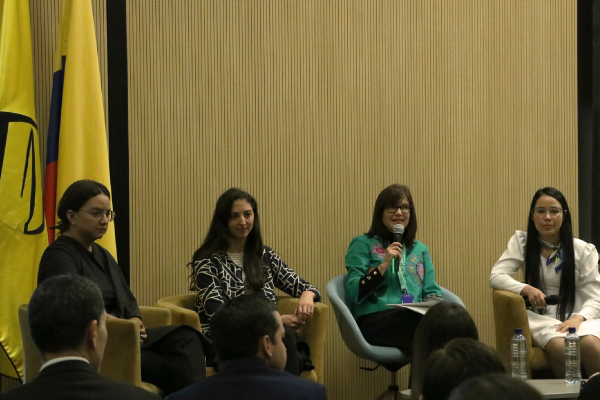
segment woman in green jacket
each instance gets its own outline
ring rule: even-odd
[[[415,239],[417,228],[417,218],[412,197],[407,186],[395,184],[384,189],[376,199],[371,227],[368,233],[353,238],[346,255],[346,266],[348,273],[346,284],[346,291],[351,303],[351,310],[364,337],[370,344],[398,348],[407,354],[411,354],[414,333],[422,315],[404,308],[393,308],[388,305],[402,303],[402,295],[412,295],[414,302],[442,300],[442,290],[435,280],[435,273],[428,247]],[[394,242],[393,228],[399,224],[405,227],[401,242]]]

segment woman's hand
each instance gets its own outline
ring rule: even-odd
[[[304,327],[304,321],[302,321],[295,315],[291,314],[287,314],[285,315],[281,315],[282,323],[285,325],[290,327],[295,330],[299,330],[303,325]]]
[[[545,298],[546,296],[542,291],[527,284],[522,290],[520,294],[522,296],[527,296],[531,305],[536,308],[545,308],[546,306]]]
[[[392,260],[397,257],[401,256],[402,252],[402,244],[398,242],[392,242],[390,246],[386,248],[385,255],[383,262],[378,266],[379,272],[383,275],[388,268],[392,265]]]
[[[298,302],[297,307],[294,312],[294,316],[295,316],[304,323],[311,318],[314,310],[314,301],[315,293],[307,290],[302,293]]]
[[[147,338],[147,334],[146,329],[141,319],[137,317],[130,318],[130,320],[133,320],[139,322],[140,332],[140,344],[143,344],[144,342]]]
[[[580,315],[576,315],[561,323],[556,325],[557,327],[556,331],[559,332],[563,333],[567,333],[570,327],[574,327],[576,331],[578,330],[581,323],[586,319],[582,316]]]

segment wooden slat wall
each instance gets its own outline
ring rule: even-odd
[[[563,190],[575,209],[577,205],[576,166],[576,3],[567,1],[266,1],[133,1],[128,1],[131,114],[132,249],[133,285],[141,301],[150,304],[161,297],[186,292],[186,264],[206,233],[217,197],[227,188],[236,185],[254,194],[259,203],[265,242],[273,246],[299,274],[323,289],[330,278],[345,272],[344,255],[350,239],[368,229],[374,200],[380,190],[392,182],[406,182],[413,190],[420,222],[418,238],[430,246],[440,283],[460,295],[472,312],[485,343],[494,344],[490,290],[487,284],[490,269],[515,229],[524,229],[530,197],[540,186],[553,185]],[[344,347],[333,318],[329,326],[326,381],[331,399],[371,398],[388,384],[388,372],[359,372],[358,366],[371,364],[357,359]],[[407,371],[401,372],[401,387],[407,387]]]
[[[152,305],[158,298],[187,292],[187,263],[205,236],[217,197],[228,187],[238,186],[252,193],[258,200],[265,242],[275,248],[299,274],[323,289],[330,278],[345,272],[344,255],[351,238],[368,230],[375,197],[388,183],[401,182],[411,186],[419,219],[418,238],[430,247],[439,283],[461,296],[475,319],[484,343],[495,343],[488,273],[515,229],[525,229],[530,199],[536,189],[549,184],[565,192],[577,220],[576,1],[458,0],[337,0],[309,1],[287,0],[192,1],[176,0],[128,0],[132,287],[141,304]],[[386,387],[389,377],[387,371],[363,372],[357,367],[373,365],[352,355],[342,342],[333,317],[329,325],[325,379],[330,399],[370,399]],[[39,9],[41,35],[34,35],[39,132],[45,131],[49,106],[48,74],[51,59],[56,22],[45,19],[58,14],[58,2],[32,1],[32,9]],[[94,1],[97,32],[105,32],[102,2]],[[103,39],[98,38],[102,70],[105,78]],[[400,387],[407,388],[407,369],[400,372]]]

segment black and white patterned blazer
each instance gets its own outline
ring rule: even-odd
[[[209,258],[195,261],[193,265],[192,280],[192,289],[198,292],[195,306],[199,316],[203,335],[209,335],[209,321],[220,306],[226,301],[239,296],[245,293],[245,286],[242,276],[242,268],[235,264],[225,252],[220,251],[215,253]],[[272,301],[276,302],[275,286],[290,296],[299,297],[305,291],[311,291],[315,293],[315,302],[320,300],[321,296],[317,288],[301,278],[283,262],[280,256],[268,247],[264,247],[263,260],[268,267],[268,281],[262,288],[255,290],[255,294],[266,297]]]

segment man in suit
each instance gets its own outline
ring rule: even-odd
[[[166,400],[230,399],[243,400],[326,400],[326,391],[323,385],[299,378],[283,371],[286,361],[286,348],[282,341],[284,330],[280,315],[276,310],[274,303],[265,298],[252,295],[243,295],[233,299],[221,306],[210,321],[211,338],[221,364],[221,371],[214,375],[199,381],[167,397]]]
[[[161,397],[134,386],[115,381],[100,375],[98,371],[102,360],[107,338],[106,322],[107,316],[100,290],[93,282],[86,278],[75,275],[63,275],[48,279],[37,288],[31,298],[28,308],[28,317],[32,339],[40,351],[44,362],[37,378],[31,382],[0,395],[0,400],[32,399],[57,400],[61,399],[84,400],[157,400]]]

